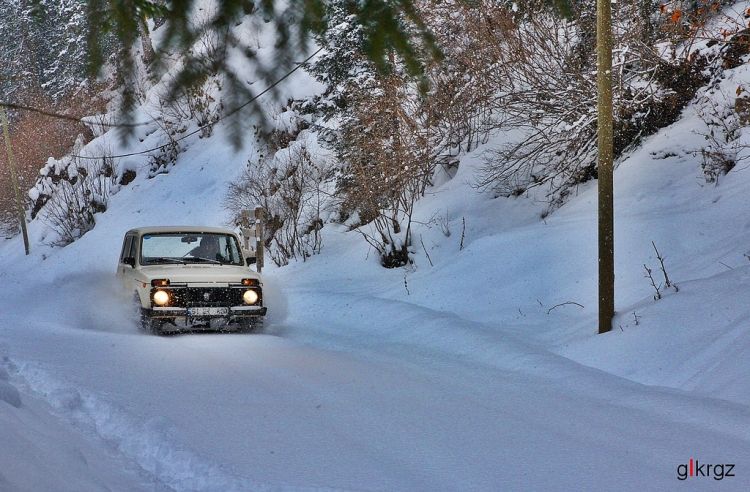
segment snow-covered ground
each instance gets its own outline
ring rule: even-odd
[[[264,334],[189,334],[161,337],[140,333],[115,284],[114,273],[124,231],[136,226],[178,224],[222,225],[227,219],[221,205],[225,184],[243,168],[253,147],[233,151],[221,125],[210,140],[194,138],[171,172],[148,179],[145,172],[111,198],[95,229],[64,249],[45,246],[50,233],[40,220],[31,224],[32,254],[25,257],[20,237],[0,243],[0,491],[495,491],[750,490],[750,303],[750,169],[741,165],[714,185],[704,183],[696,150],[701,138],[692,131],[701,124],[689,107],[681,121],[646,140],[615,172],[617,315],[612,333],[597,335],[596,183],[581,188],[577,197],[542,221],[543,205],[528,198],[493,199],[469,186],[482,149],[463,159],[457,176],[433,190],[418,206],[414,266],[386,271],[362,239],[331,223],[325,227],[322,254],[282,268],[266,267],[264,278],[269,317]],[[665,259],[666,271],[680,289],[663,288],[659,301],[645,275],[644,263],[663,282],[652,241]],[[750,76],[740,67],[725,82],[727,94]],[[152,144],[145,129],[138,147]],[[136,158],[120,165],[143,166]]]

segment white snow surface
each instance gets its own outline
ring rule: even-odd
[[[420,491],[541,491],[750,490],[750,303],[750,168],[739,166],[713,186],[701,179],[696,117],[689,107],[682,120],[648,139],[615,170],[617,313],[612,333],[597,335],[596,183],[581,188],[577,197],[542,221],[543,206],[528,197],[495,199],[470,187],[482,149],[463,159],[457,176],[436,187],[418,206],[414,266],[386,271],[361,238],[332,223],[325,226],[322,254],[285,267],[264,269],[264,285],[269,314],[264,333],[246,335],[207,333],[159,337],[138,332],[130,307],[118,291],[114,274],[124,232],[136,226],[180,224],[223,225],[228,217],[220,205],[227,181],[236,177],[253,151],[250,138],[241,150],[232,149],[221,124],[210,139],[193,139],[170,173],[147,179],[145,170],[113,196],[94,229],[66,248],[47,247],[51,233],[40,219],[30,223],[32,253],[25,257],[20,236],[0,244],[0,491]],[[664,257],[667,271],[680,290],[662,288],[663,299],[655,300],[643,264],[661,276],[652,240]],[[727,92],[750,78],[743,66],[725,80]],[[689,467],[694,459],[695,474],[680,481],[680,466]],[[132,157],[120,165],[142,170],[145,164]],[[114,151],[125,150],[116,138],[103,136]]]

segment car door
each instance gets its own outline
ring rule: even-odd
[[[136,268],[130,264],[126,263],[126,259],[132,258],[137,266],[137,247],[138,243],[137,236],[133,235],[127,235],[124,240],[123,246],[119,262],[117,275],[121,280],[126,291],[127,292],[133,292],[136,290],[135,285],[135,280]]]
[[[121,250],[121,254],[119,258],[118,265],[117,276],[121,278],[124,274],[126,268],[131,266],[124,263],[124,262],[130,251],[133,238],[133,235],[126,235],[123,241],[123,245]]]

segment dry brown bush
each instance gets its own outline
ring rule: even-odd
[[[268,254],[277,266],[287,265],[290,260],[296,258],[304,259],[320,252],[322,245],[320,230],[323,226],[321,215],[327,201],[325,189],[325,166],[321,157],[311,152],[304,142],[297,141],[286,147],[278,150],[268,157],[263,157],[256,161],[249,161],[248,166],[238,179],[229,183],[227,193],[223,203],[224,207],[230,214],[232,225],[241,225],[241,210],[251,210],[260,205],[264,213],[264,243]]]
[[[99,157],[95,159],[85,159],[76,157],[64,158],[61,164],[65,164],[67,179],[62,179],[57,183],[49,186],[54,189],[42,211],[43,219],[58,236],[49,243],[54,246],[65,246],[78,239],[95,226],[96,222],[94,214],[106,211],[111,188],[116,183],[117,177],[114,161],[106,149],[100,148],[97,153]]]
[[[436,163],[421,103],[414,85],[397,74],[373,78],[373,86],[361,86],[354,95],[354,115],[341,130],[339,157],[346,167],[339,184],[343,210],[358,213],[359,220],[352,225],[381,256],[381,263],[387,267],[402,266],[409,262],[409,248],[412,244],[412,218],[415,204],[431,183]]]
[[[15,111],[9,115],[10,137],[14,160],[18,172],[19,184],[26,208],[32,210],[32,217],[38,212],[28,198],[27,191],[33,187],[38,177],[38,172],[46,163],[49,157],[60,158],[71,150],[80,134],[89,139],[92,134],[88,127],[76,119],[102,112],[104,108],[104,102],[86,90],[55,104],[34,91],[27,91],[20,103],[26,106],[38,108],[46,112],[64,115],[72,119],[49,116],[30,110]],[[17,219],[15,198],[12,189],[7,154],[3,144],[0,156],[0,229],[7,234],[15,234],[21,230]]]
[[[445,57],[440,63],[429,63],[427,72],[431,89],[427,98],[423,100],[423,110],[427,116],[427,124],[437,160],[444,164],[453,163],[455,157],[473,150],[480,144],[486,142],[488,134],[495,125],[492,104],[497,66],[502,61],[499,51],[498,39],[494,34],[501,25],[505,30],[512,22],[511,16],[503,9],[473,8],[461,1],[448,0],[444,2],[422,6],[426,22],[430,26],[443,50]]]
[[[511,138],[507,144],[486,151],[486,164],[479,172],[479,186],[502,196],[518,195],[538,186],[545,191],[540,195],[554,207],[562,203],[577,185],[597,177],[596,146],[597,128],[595,34],[592,12],[583,7],[569,20],[542,11],[533,15],[516,15],[500,6],[482,12],[496,28],[484,37],[486,45],[494,44],[497,61],[488,75],[493,89],[492,112],[500,118],[494,124]],[[614,49],[613,72],[615,153],[619,156],[641,138],[674,121],[704,81],[700,75],[700,61],[679,53],[671,61],[658,56],[653,46],[657,37],[668,35],[646,15],[642,15],[641,4],[619,4],[613,13]]]

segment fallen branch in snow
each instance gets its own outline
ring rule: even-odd
[[[462,250],[464,246],[465,232],[465,228],[466,224],[465,217],[462,217],[462,232],[459,250],[461,251]]]
[[[420,235],[420,241],[422,245],[427,258],[431,266],[434,266],[424,244],[421,234]]]
[[[570,301],[562,303],[561,303],[551,307],[548,311],[547,314],[550,314],[551,311],[557,307],[563,306],[566,305],[574,305],[584,308],[584,306],[578,303]]]
[[[657,258],[660,263],[660,267],[662,272],[665,279],[664,286],[674,288],[675,292],[678,292],[679,290],[678,286],[670,281],[664,265],[664,257],[661,256],[656,247],[654,242],[652,240],[652,245],[656,253]],[[647,267],[648,276],[651,280],[652,284],[655,288],[657,292],[657,297],[655,299],[661,298],[659,291],[656,287],[653,278],[651,278],[651,271]]]
[[[656,292],[657,293],[653,296],[654,300],[656,300],[661,299],[661,295],[659,287],[656,285],[652,275],[652,271],[653,270],[649,269],[645,264],[643,265],[646,271],[646,273],[645,277],[650,279],[652,285]]]
[[[669,287],[673,286],[672,282],[669,280],[664,264],[664,258],[660,256],[660,254],[657,249],[654,242],[652,240],[652,246],[654,247],[657,257],[658,261],[659,259],[661,269],[663,274],[665,278],[665,287]],[[677,291],[678,289],[676,285],[674,285],[675,290]]]

